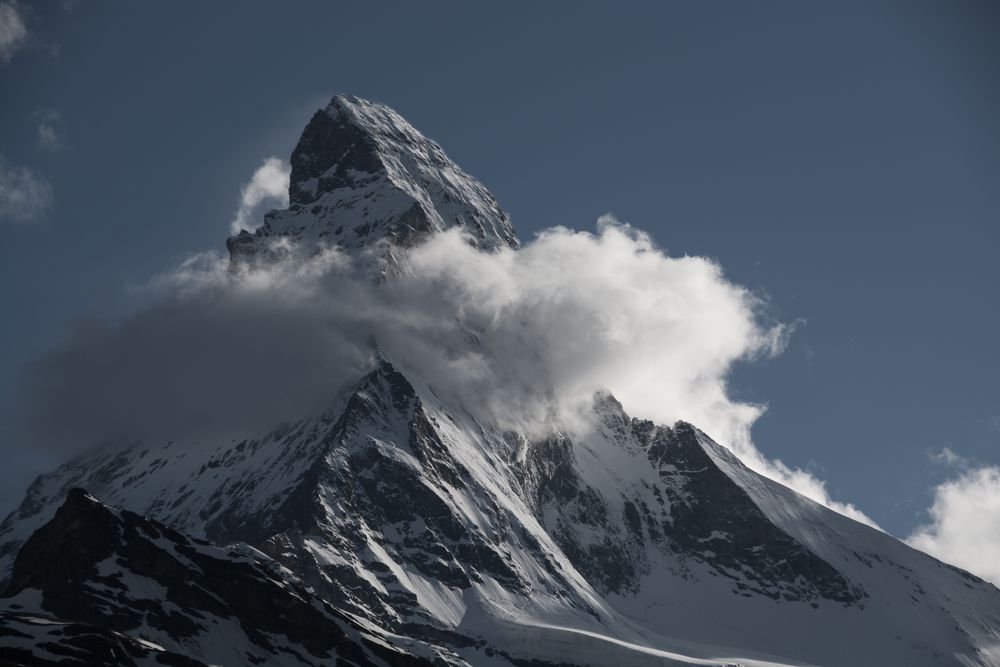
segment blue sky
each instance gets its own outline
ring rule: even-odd
[[[735,398],[769,405],[753,432],[760,450],[822,477],[836,499],[852,502],[893,533],[904,537],[927,518],[936,485],[965,471],[1000,464],[1000,366],[995,352],[1000,313],[1000,85],[1000,10],[991,3],[634,3],[502,3],[490,8],[456,3],[81,3],[14,4],[25,34],[0,46],[0,148],[7,181],[35,178],[38,207],[0,220],[1,400],[10,419],[22,367],[56,345],[82,317],[113,321],[142,305],[131,289],[191,252],[222,248],[242,184],[266,156],[287,157],[310,114],[336,92],[352,92],[393,106],[496,194],[523,238],[554,224],[589,230],[606,211],[648,232],[673,255],[705,255],[717,259],[731,279],[766,296],[776,320],[799,323],[784,355],[738,367],[730,385]],[[32,478],[56,460],[18,441],[8,425],[3,432],[5,511]]]

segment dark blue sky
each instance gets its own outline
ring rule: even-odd
[[[266,155],[288,156],[308,116],[335,92],[350,92],[392,105],[498,195],[523,238],[553,224],[588,229],[608,211],[648,232],[671,253],[716,257],[731,279],[767,295],[777,319],[802,321],[783,356],[737,369],[733,395],[771,406],[753,432],[761,450],[825,478],[835,498],[853,502],[894,534],[906,535],[922,519],[934,485],[950,472],[930,456],[945,447],[977,463],[1000,464],[1000,367],[996,353],[1000,306],[1000,6],[989,2],[811,3],[499,3],[491,9],[460,3],[83,3],[65,9],[60,3],[21,4],[30,36],[0,71],[0,153],[9,164],[26,166],[52,183],[55,204],[40,223],[0,223],[1,398],[10,413],[20,367],[56,344],[79,317],[114,319],[140,305],[127,286],[142,282],[192,251],[222,248],[241,185]],[[27,449],[4,432],[4,511],[52,458]],[[62,147],[54,152],[38,145],[37,125],[53,111]]]

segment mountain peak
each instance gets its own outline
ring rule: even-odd
[[[452,162],[437,143],[427,138],[390,107],[349,95],[338,95],[311,117],[292,154],[288,209],[267,213],[264,225],[254,233],[242,232],[226,242],[233,260],[257,259],[293,245],[311,254],[329,246],[352,252],[387,242],[404,247],[417,244],[435,232],[460,226],[478,247],[489,250],[518,247],[519,242],[511,224],[492,194],[480,183]]]
[[[289,187],[290,205],[305,205],[314,202],[324,194],[342,187],[353,187],[366,176],[388,171],[387,158],[401,151],[415,151],[432,152],[440,149],[417,131],[400,115],[388,107],[350,95],[337,94],[325,108],[316,111],[304,130],[291,156],[292,170]]]

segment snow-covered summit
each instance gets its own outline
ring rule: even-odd
[[[480,182],[460,169],[435,142],[429,140],[390,107],[348,95],[336,95],[327,107],[314,113],[292,154],[288,209],[267,213],[264,225],[252,233],[245,231],[228,239],[227,246],[234,261],[258,260],[280,249],[296,248],[309,254],[321,248],[335,246],[349,252],[386,242],[410,247],[431,233],[458,226],[464,229],[481,249],[518,248],[516,233],[494,197]]]

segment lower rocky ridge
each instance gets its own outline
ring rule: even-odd
[[[185,667],[210,667],[205,663],[166,649],[154,643],[100,626],[35,614],[0,612],[0,667],[89,667],[102,664],[112,664],[124,667],[147,667],[162,666]]]
[[[406,649],[393,643],[399,639],[340,612],[312,594],[291,573],[250,547],[236,546],[224,549],[187,537],[166,526],[127,511],[114,511],[82,490],[73,489],[53,518],[27,541],[18,554],[5,596],[7,609],[0,627],[0,659],[27,664],[45,664],[49,654],[52,664],[145,664],[184,665],[218,664],[357,665],[397,665],[466,664],[448,650],[408,640]],[[35,646],[28,650],[18,639],[30,639]]]

